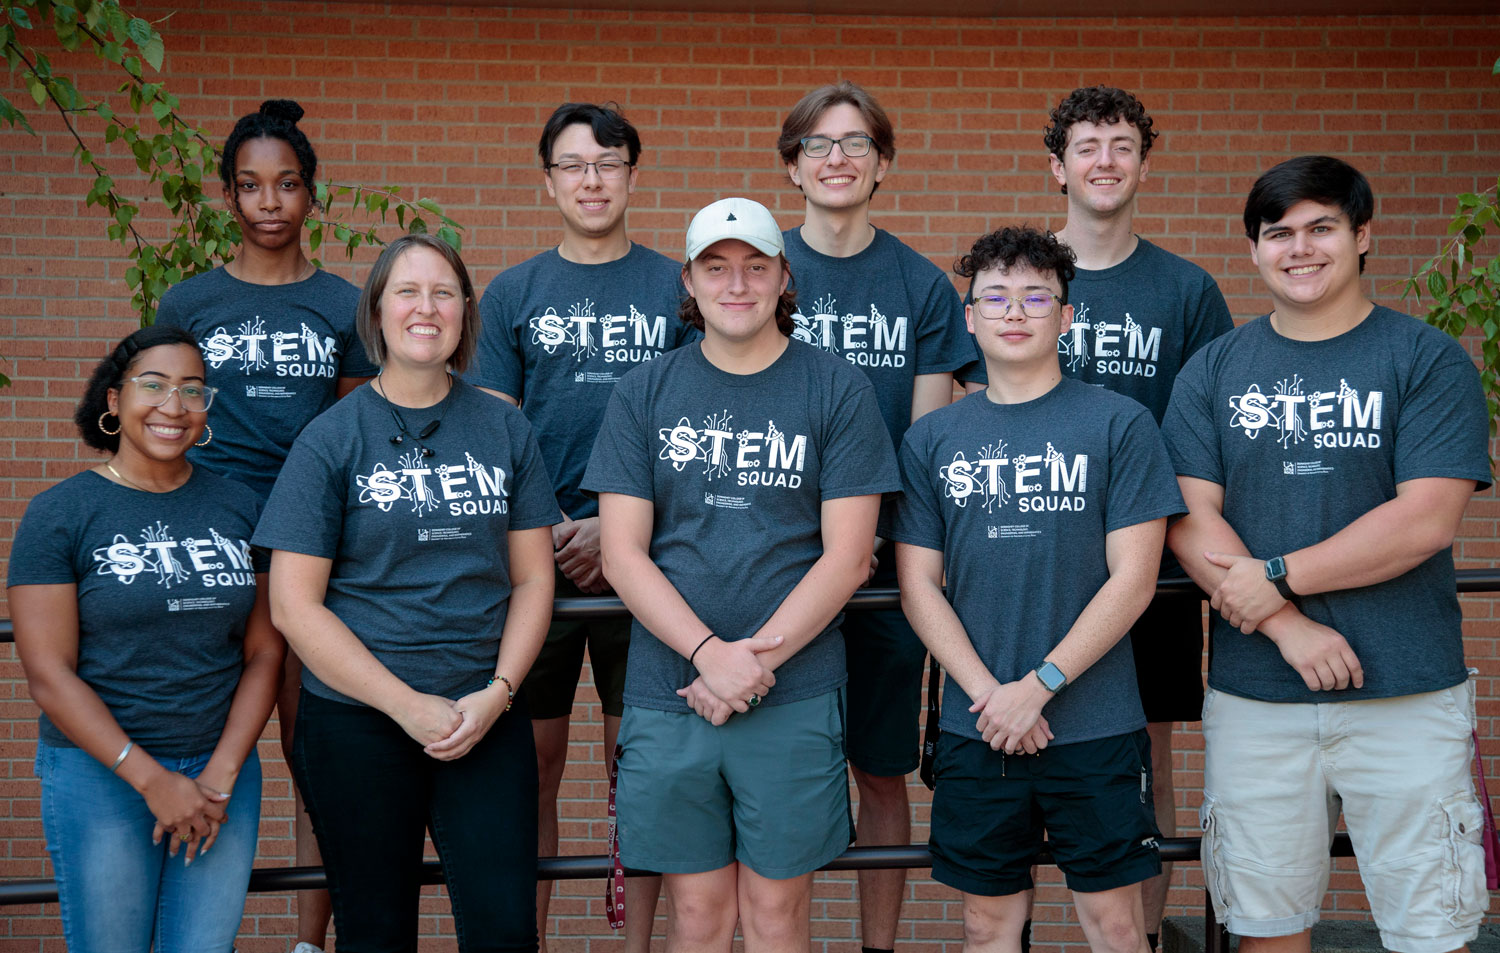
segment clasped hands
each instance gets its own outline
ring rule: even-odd
[[[700,674],[687,686],[676,691],[695,712],[715,726],[723,725],[732,714],[747,712],[766,696],[775,683],[775,673],[758,659],[759,654],[779,647],[784,640],[778,636],[773,638],[757,637],[728,642],[712,637],[698,649],[693,661]]]
[[[197,781],[178,772],[163,770],[147,783],[142,793],[156,821],[152,833],[152,844],[160,844],[164,836],[171,837],[168,849],[169,855],[175,857],[180,849],[186,848],[185,864],[191,864],[197,854],[206,853],[215,841],[222,826],[227,820],[227,809],[231,794],[213,786],[202,775]],[[232,782],[224,787],[232,788]]]
[[[1308,688],[1314,691],[1363,687],[1362,666],[1346,639],[1336,630],[1308,618],[1286,601],[1265,574],[1265,561],[1250,556],[1205,552],[1205,559],[1228,572],[1212,594],[1209,603],[1231,624],[1247,634],[1260,630],[1276,644],[1284,660],[1296,670]],[[1274,616],[1278,616],[1274,624],[1261,628]]]
[[[425,753],[437,760],[453,761],[467,754],[485,735],[509,704],[509,692],[505,682],[497,681],[488,687],[454,700],[435,695],[413,692],[397,710],[388,713],[409,736],[423,745]]]
[[[995,686],[975,696],[969,712],[978,714],[976,727],[984,741],[994,750],[1010,754],[1035,754],[1046,746],[1054,736],[1041,712],[1045,704],[1054,696],[1035,676],[1029,673],[1019,680]]]

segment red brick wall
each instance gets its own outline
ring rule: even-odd
[[[166,80],[187,114],[220,138],[235,118],[270,96],[300,99],[326,175],[343,182],[398,183],[440,202],[467,226],[465,255],[478,283],[556,241],[556,215],[542,188],[533,150],[541,123],[559,101],[615,99],[641,130],[647,148],[630,218],[635,239],[677,256],[689,213],[716,197],[743,193],[770,203],[786,226],[799,220],[800,200],[778,167],[773,145],[783,112],[809,87],[843,76],[870,87],[893,115],[900,154],[875,203],[876,220],[945,267],[983,230],[1022,220],[1059,227],[1065,207],[1050,179],[1040,137],[1049,107],[1073,86],[1103,82],[1135,90],[1163,130],[1141,198],[1137,229],[1217,275],[1237,319],[1264,309],[1237,220],[1244,194],[1259,171],[1292,154],[1324,151],[1350,158],[1370,176],[1379,199],[1369,283],[1375,297],[1396,304],[1391,284],[1437,250],[1453,195],[1491,184],[1500,160],[1500,84],[1489,72],[1500,45],[1500,18],[1092,19],[991,20],[560,11],[242,0],[234,4],[187,3],[166,22]],[[88,183],[69,157],[73,143],[53,116],[31,110],[40,138],[0,131],[0,350],[16,383],[0,393],[0,558],[29,497],[87,464],[68,419],[90,365],[132,325],[118,247],[105,239],[102,216],[80,202]],[[0,878],[47,876],[31,762],[36,728],[19,666],[7,647],[0,655]],[[602,827],[598,706],[580,704],[564,807],[567,852],[598,852]],[[919,879],[900,931],[905,950],[957,950],[961,930],[954,893]],[[554,951],[607,948],[597,882],[569,886],[554,907]],[[1470,659],[1481,669],[1481,735],[1491,739],[1499,620],[1492,600],[1465,600]],[[815,938],[827,949],[852,950],[858,926],[851,878],[826,876],[817,886]],[[288,863],[290,803],[278,745],[266,741],[267,803],[260,863]],[[61,950],[55,906],[12,909],[0,924],[0,951]],[[291,923],[285,896],[252,897],[242,950],[287,950]],[[1494,565],[1500,502],[1489,492],[1472,503],[1458,552],[1465,565]],[[1199,735],[1179,733],[1179,823],[1194,827],[1202,762]],[[1036,937],[1042,945],[1079,939],[1059,889],[1043,889]],[[55,55],[91,95],[113,90],[119,79],[79,56]],[[1365,909],[1356,874],[1342,862],[1326,909],[1333,913]],[[1182,865],[1171,901],[1201,911],[1197,866]],[[432,932],[452,936],[442,903],[430,902]],[[359,280],[371,255],[329,263]],[[925,790],[915,787],[917,839],[925,839]],[[27,91],[11,78],[2,95],[29,106]],[[137,11],[154,20],[171,9],[156,5]]]

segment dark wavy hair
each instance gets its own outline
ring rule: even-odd
[[[626,147],[630,166],[636,165],[641,151],[641,141],[637,130],[623,115],[617,104],[611,102],[601,105],[590,103],[569,103],[559,105],[545,125],[537,148],[544,172],[552,162],[552,150],[556,140],[569,125],[588,124],[597,143],[605,148]]]
[[[893,126],[888,116],[873,95],[858,84],[846,80],[822,86],[807,93],[789,112],[784,121],[777,143],[778,152],[785,165],[795,164],[801,146],[801,139],[811,134],[818,120],[827,109],[840,104],[847,104],[857,108],[868,127],[873,143],[880,156],[890,162],[896,154]],[[872,194],[879,186],[877,182]]]
[[[424,233],[410,233],[394,240],[384,248],[368,276],[359,299],[356,312],[356,330],[367,355],[378,366],[384,367],[388,352],[382,332],[379,304],[395,264],[402,254],[415,247],[429,248],[441,255],[458,276],[464,301],[459,343],[447,362],[450,368],[460,375],[467,369],[477,348],[480,325],[477,299],[470,275],[458,252],[443,239]]]
[[[1374,205],[1373,192],[1367,179],[1358,169],[1340,159],[1328,156],[1312,155],[1285,160],[1262,174],[1251,189],[1244,208],[1243,219],[1246,234],[1252,243],[1257,242],[1263,224],[1278,222],[1290,207],[1303,200],[1338,206],[1349,219],[1352,229],[1357,230],[1372,220]],[[1366,253],[1359,256],[1360,273],[1365,270]]]
[[[121,340],[94,369],[74,415],[74,421],[85,444],[100,452],[115,453],[119,446],[119,435],[106,433],[99,428],[100,418],[109,412],[107,395],[110,390],[117,390],[145,351],[161,346],[188,345],[198,352],[198,344],[192,334],[183,328],[153,325],[136,331]]]
[[[1044,130],[1044,142],[1050,153],[1062,161],[1072,127],[1079,122],[1102,124],[1123,121],[1135,127],[1141,135],[1141,159],[1146,159],[1154,141],[1159,135],[1153,128],[1153,121],[1139,100],[1130,93],[1119,88],[1098,85],[1074,90],[1053,109],[1050,115],[1051,124]],[[1065,184],[1060,191],[1067,195],[1067,189]]]
[[[1075,253],[1051,232],[1024,225],[1004,227],[979,238],[968,253],[956,261],[953,267],[956,274],[971,280],[980,272],[998,267],[1008,269],[1020,262],[1038,272],[1053,274],[1060,284],[1059,303],[1068,304],[1068,286],[1075,273]]]
[[[238,210],[238,193],[235,187],[238,151],[245,141],[262,138],[279,139],[288,143],[295,155],[299,166],[299,175],[305,187],[315,196],[315,179],[318,161],[315,151],[307,138],[297,125],[305,113],[296,101],[278,99],[262,102],[259,111],[240,117],[224,144],[220,168],[221,181],[234,197],[235,206]]]
[[[795,279],[792,275],[790,265],[784,254],[779,256],[781,267],[789,279],[786,290],[779,297],[775,312],[776,326],[783,335],[790,337],[795,327],[795,322],[792,316],[797,310]],[[685,323],[693,327],[701,333],[705,331],[705,320],[693,295],[685,294],[679,307],[679,317]],[[683,266],[683,275],[687,275],[691,266],[691,262]]]

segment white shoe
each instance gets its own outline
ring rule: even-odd
[[[322,949],[308,942],[299,942],[291,953],[323,953]]]

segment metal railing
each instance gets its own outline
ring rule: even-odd
[[[931,867],[931,855],[925,846],[916,845],[874,847],[853,847],[821,869],[832,871]],[[326,875],[321,867],[255,868],[250,879],[249,892],[279,892],[326,888]],[[538,880],[573,880],[608,877],[611,859],[606,855],[539,858]],[[592,619],[628,615],[623,603],[616,597],[577,597],[555,599],[553,619]],[[54,880],[19,880],[0,882],[0,907],[24,904],[57,902],[57,888]],[[1456,588],[1459,593],[1500,592],[1500,569],[1458,570]],[[1160,840],[1160,859],[1169,862],[1200,862],[1200,837],[1173,837]],[[845,608],[854,611],[900,608],[898,589],[871,589],[858,591]],[[1205,953],[1229,953],[1228,933],[1215,920],[1212,902],[1204,891]],[[1190,579],[1158,580],[1157,596],[1206,598]],[[440,884],[445,882],[439,862],[424,862],[420,876],[422,884]],[[1352,844],[1345,833],[1333,838],[1330,854],[1336,857],[1354,856]],[[10,619],[0,619],[0,643],[13,641],[13,627]],[[653,872],[627,869],[626,876],[646,876]],[[1045,848],[1038,862],[1051,862]]]

